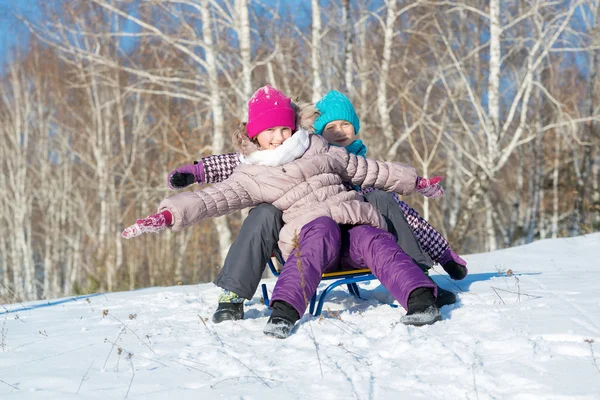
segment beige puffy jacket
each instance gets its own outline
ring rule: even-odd
[[[347,189],[342,182],[363,187],[371,187],[405,195],[411,194],[415,188],[417,176],[415,169],[409,166],[397,163],[375,161],[348,153],[344,148],[329,146],[326,140],[319,136],[310,133],[310,144],[303,156],[289,163],[276,167],[242,164],[237,167],[232,175],[224,181],[195,192],[183,192],[163,200],[158,210],[169,210],[173,216],[173,231],[181,230],[206,218],[219,216],[263,203],[270,203],[283,211],[284,228],[280,232],[279,246],[286,260],[291,252],[294,235],[299,233],[304,225],[320,216],[328,216],[340,224],[366,224],[385,229],[386,225],[380,213],[356,191]]]

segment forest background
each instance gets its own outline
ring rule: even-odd
[[[172,194],[165,181],[169,170],[205,156],[233,151],[229,135],[245,117],[247,100],[255,89],[268,82],[299,101],[315,101],[331,89],[343,91],[352,99],[361,120],[361,137],[369,147],[369,157],[413,164],[422,176],[444,175],[445,197],[431,201],[419,196],[404,198],[465,254],[529,243],[540,238],[574,236],[600,230],[600,77],[600,0],[453,1],[363,0],[117,0],[1,1],[0,6],[0,243],[0,304],[85,293],[212,281],[239,228],[243,212],[204,222],[183,232],[146,235],[130,242],[122,240],[119,233],[138,218],[153,213],[161,199]]]

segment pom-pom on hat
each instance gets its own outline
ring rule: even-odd
[[[295,113],[291,105],[291,100],[280,91],[266,84],[255,92],[248,102],[248,121],[246,127],[249,137],[253,138],[263,131],[270,128],[278,126],[284,126],[289,127],[293,132],[295,129]]]
[[[320,114],[314,124],[315,133],[321,135],[326,125],[331,122],[337,120],[344,120],[350,122],[353,126],[355,130],[355,134],[359,134],[360,124],[359,119],[351,102],[345,95],[338,91],[332,90],[326,94],[323,98],[316,103],[316,106]]]

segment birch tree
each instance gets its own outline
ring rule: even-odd
[[[477,119],[477,125],[475,129],[467,123],[469,119],[463,110],[454,102],[454,110],[461,118],[468,139],[462,142],[455,141],[451,136],[447,136],[468,155],[475,168],[469,179],[467,197],[461,210],[458,223],[452,235],[453,243],[460,245],[466,236],[470,221],[479,202],[488,191],[493,180],[504,167],[517,147],[532,140],[535,136],[525,137],[528,116],[531,111],[530,99],[533,91],[538,83],[534,78],[550,51],[567,28],[580,2],[572,2],[569,7],[560,9],[548,23],[542,18],[536,19],[540,11],[535,4],[519,19],[501,26],[501,10],[499,0],[491,0],[489,13],[470,10],[489,19],[490,23],[489,55],[488,112],[484,109],[481,101],[474,91],[472,85],[466,76],[467,72],[449,42],[438,21],[438,31],[461,83],[468,93],[468,103]],[[498,109],[501,95],[498,76],[502,74],[503,57],[498,48],[501,39],[517,22],[524,23],[528,17],[533,19],[538,23],[531,46],[524,48],[527,52],[520,72],[516,77],[515,94],[502,114]],[[583,120],[572,119],[568,124],[576,123]],[[542,131],[549,130],[553,126],[543,126]],[[504,115],[502,123],[498,120],[500,115]],[[449,91],[450,87],[444,83]]]
[[[321,31],[322,27],[321,22],[321,11],[319,3],[319,0],[312,0],[312,31],[311,54],[312,76],[313,80],[312,85],[312,102],[315,103],[322,97],[323,93],[320,59],[321,57]]]
[[[246,118],[248,111],[247,101],[251,96],[253,92],[252,77],[251,45],[250,26],[248,7],[248,0],[236,0],[236,9],[238,13],[239,25],[238,35],[240,46],[240,51],[242,63],[243,101],[243,118]]]
[[[215,52],[213,44],[213,35],[211,25],[210,4],[210,0],[203,0],[201,5],[202,27],[203,38],[205,55],[210,92],[210,103],[213,119],[213,133],[212,150],[213,154],[221,154],[225,152],[224,133],[224,118],[221,98],[220,93],[219,80]],[[231,231],[228,224],[226,216],[214,219],[215,226],[219,239],[219,250],[221,257],[221,262],[224,261],[231,244]]]
[[[344,83],[346,92],[350,94],[351,98],[354,91],[353,82],[353,59],[352,55],[353,51],[353,26],[351,18],[351,7],[350,0],[342,0],[342,27],[344,34]]]
[[[600,128],[598,128],[598,122],[591,120],[582,129],[584,130],[582,141],[584,144],[584,151],[583,158],[580,163],[575,166],[577,178],[576,185],[576,194],[572,220],[571,235],[576,236],[581,233],[581,227],[584,222],[584,200],[586,196],[586,190],[590,185],[596,201],[599,199],[597,179],[595,185],[590,183],[590,174],[594,175],[592,170],[594,161],[593,154],[599,154],[597,149],[600,148]],[[598,111],[598,105],[596,100],[600,86],[598,83],[598,68],[600,68],[600,51],[598,48],[590,49],[588,56],[588,65],[589,76],[587,85],[588,89],[586,94],[587,110],[586,114],[593,118]],[[600,2],[589,3],[591,10],[591,22],[588,29],[592,32],[592,44],[600,43],[600,33],[598,33],[600,28]]]
[[[28,155],[32,144],[32,119],[34,115],[34,100],[24,73],[17,65],[13,64],[9,69],[5,82],[0,88],[0,100],[3,104],[0,108],[0,133],[2,140],[0,147],[5,149],[2,160],[3,177],[1,182],[7,193],[4,200],[8,206],[4,208],[3,223],[6,227],[6,240],[8,247],[7,265],[12,266],[13,290],[17,297],[24,300],[37,298],[35,271],[32,248],[32,216],[33,186],[30,184],[33,178],[29,165]]]
[[[388,143],[392,142],[394,136],[389,111],[387,92],[388,79],[392,53],[392,47],[394,36],[394,29],[397,16],[397,0],[386,0],[386,20],[383,29],[383,51],[381,57],[381,61],[377,91],[377,105],[381,123],[382,132]]]

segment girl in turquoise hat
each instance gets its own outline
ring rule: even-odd
[[[466,262],[451,249],[447,240],[412,208],[394,194],[377,191],[369,188],[364,189],[354,188],[361,191],[367,199],[373,193],[377,193],[377,208],[386,210],[390,207],[388,203],[392,202],[397,210],[390,209],[387,213],[397,231],[396,235],[402,248],[411,248],[413,234],[420,246],[432,260],[439,263],[453,279],[463,279],[467,272]],[[315,134],[321,135],[332,145],[345,147],[348,152],[366,157],[367,149],[362,140],[356,140],[355,136],[360,132],[360,121],[350,100],[342,93],[332,90],[316,103],[319,115],[314,124]],[[406,230],[401,217],[399,211],[411,227],[410,233]],[[427,266],[427,262],[418,264]]]

